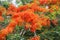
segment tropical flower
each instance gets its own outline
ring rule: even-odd
[[[29,39],[30,40],[40,40],[40,36],[35,36]]]

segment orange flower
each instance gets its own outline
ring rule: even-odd
[[[51,12],[51,13],[55,11],[52,9],[50,9],[49,12]]]
[[[2,16],[2,12],[0,10],[0,16]]]
[[[40,22],[42,26],[50,26],[50,19],[49,18],[44,16],[45,15],[41,15],[40,21],[42,22]]]
[[[20,11],[28,9],[28,5],[25,5],[21,6],[17,8],[17,12],[21,12]]]
[[[30,8],[34,10],[35,11],[37,11],[38,5],[36,3],[32,3]]]
[[[0,36],[1,38],[0,39],[4,37],[13,31],[17,23],[15,22],[10,22],[4,30],[3,28],[0,32]]]
[[[39,1],[41,5],[48,4],[49,1],[47,0],[39,0]]]
[[[0,34],[0,40],[6,40],[6,38],[1,36]]]
[[[55,4],[57,3],[57,0],[51,0],[53,1],[50,3]]]
[[[5,13],[6,12],[6,8],[5,8],[2,6],[0,6],[0,13]]]
[[[49,9],[43,8],[42,8],[38,5],[36,3],[32,3],[30,8],[34,10],[35,11],[45,12]]]
[[[0,22],[3,21],[4,21],[4,19],[1,15],[0,17]]]
[[[40,40],[40,36],[35,36],[31,38],[29,39],[31,40]]]
[[[35,32],[37,27],[35,26],[37,25],[32,25],[31,24],[30,31],[34,33]]]
[[[47,12],[49,10],[45,8],[38,7],[37,10],[41,12]]]
[[[10,4],[8,10],[9,11],[17,12],[17,8],[12,4]]]
[[[29,29],[31,25],[28,23],[26,23],[25,28],[25,30],[28,30]]]
[[[34,3],[38,2],[36,1],[38,0],[33,0]]]
[[[39,0],[40,4],[44,4],[44,0]]]
[[[50,20],[48,18],[47,22],[47,26],[50,26]]]

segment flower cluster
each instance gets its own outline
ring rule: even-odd
[[[27,4],[22,6],[16,7],[12,4],[10,4],[7,10],[5,8],[1,8],[0,6],[1,10],[0,8],[0,21],[3,21],[5,19],[2,17],[2,13],[5,12],[6,12],[5,15],[10,15],[11,17],[11,21],[10,22],[4,30],[3,28],[0,32],[0,40],[1,40],[7,35],[13,31],[16,26],[17,25],[22,26],[20,25],[24,25],[24,29],[27,30],[29,30],[33,33],[37,32],[35,31],[37,30],[41,30],[42,27],[47,27],[45,26],[50,27],[51,23],[54,23],[52,24],[57,25],[57,21],[55,20],[51,20],[49,16],[47,16],[44,14],[42,14],[48,12],[53,13],[55,11],[53,10],[58,10],[58,6],[54,5],[53,7],[49,6],[48,7],[50,8],[44,8],[40,7],[40,5],[36,3],[36,0],[34,0],[34,2]],[[57,0],[38,0],[40,4],[43,4],[41,5],[49,3],[48,4],[50,3],[55,4],[57,3]],[[40,40],[40,37],[38,36],[34,36],[34,37],[29,40]],[[36,15],[36,12],[42,12],[43,13],[39,15],[38,13]],[[55,8],[57,9],[54,9]]]

